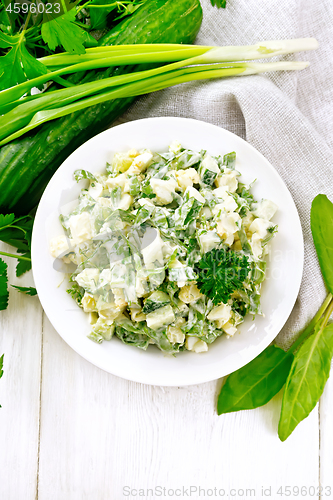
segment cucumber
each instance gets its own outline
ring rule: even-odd
[[[121,115],[134,102],[135,96],[111,101],[90,107],[86,109],[44,124],[30,133],[0,148],[0,214],[13,212],[17,215],[26,214],[37,205],[47,184],[58,167],[71,153],[90,138],[103,130]],[[110,45],[144,43],[192,43],[200,27],[202,19],[202,11],[199,0],[147,0],[132,16],[120,23],[100,40],[99,45]],[[112,68],[98,72],[98,78],[131,72],[133,67]],[[85,73],[82,81],[88,81],[96,78],[96,70]],[[140,65],[135,69],[146,69],[146,65]]]

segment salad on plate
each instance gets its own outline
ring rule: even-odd
[[[70,213],[59,216],[65,233],[50,240],[50,255],[68,265],[70,287],[68,291],[89,317],[91,328],[90,338],[98,343],[116,336],[125,343],[144,349],[153,344],[166,353],[174,354],[185,349],[197,353],[206,352],[210,344],[223,335],[234,336],[247,314],[262,314],[260,303],[261,286],[266,276],[266,256],[269,250],[269,243],[277,231],[277,226],[271,221],[277,209],[276,203],[265,199],[256,201],[251,193],[251,186],[240,183],[240,173],[236,170],[236,152],[214,157],[204,150],[198,152],[183,148],[179,142],[172,142],[168,151],[156,153],[146,149],[116,153],[107,165],[104,173],[91,173],[86,170],[76,170],[74,175],[77,182],[84,180],[87,185],[81,191],[76,207]]]

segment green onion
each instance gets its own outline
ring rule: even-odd
[[[96,91],[98,85],[99,89],[110,85],[105,85],[104,80],[89,83],[77,86],[74,90],[70,88],[52,92],[44,96],[50,103],[45,108],[46,100],[36,106],[34,101],[19,106],[5,116],[0,128],[1,146],[21,136],[27,132],[46,122],[102,102],[113,99],[145,94],[166,88],[171,86],[196,80],[213,79],[234,76],[254,74],[272,70],[297,70],[305,68],[308,63],[304,62],[277,62],[264,64],[248,63],[238,63],[226,65],[209,65],[202,67],[185,68],[120,86],[115,89],[83,99],[79,98],[89,94],[89,85]],[[54,106],[76,100],[76,102],[59,107]],[[55,102],[54,98],[56,93],[62,97]],[[79,94],[78,87],[88,87]],[[15,127],[17,131],[9,135],[12,131]],[[25,122],[26,126],[20,128]],[[32,119],[27,123],[32,114]]]

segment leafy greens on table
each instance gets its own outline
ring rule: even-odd
[[[333,324],[328,324],[333,311],[333,203],[324,195],[318,195],[313,201],[311,209],[311,229],[318,258],[323,277],[329,292],[325,301],[309,325],[303,330],[298,338],[286,352],[277,346],[271,345],[252,361],[227,377],[219,395],[217,407],[218,414],[251,409],[264,405],[285,385],[278,431],[281,441],[286,440],[300,422],[307,417],[317,403],[323,391],[330,372],[331,361],[333,354]]]

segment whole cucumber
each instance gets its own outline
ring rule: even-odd
[[[48,182],[61,163],[79,146],[104,129],[120,116],[131,104],[136,99],[132,97],[109,101],[49,122],[18,139],[0,148],[0,214],[13,212],[17,215],[26,214],[37,204]],[[145,43],[192,43],[198,33],[202,19],[202,10],[199,0],[147,0],[134,14],[120,23],[100,40],[100,45],[111,45]],[[131,72],[134,67],[120,67],[97,72],[91,71],[85,74],[82,81]],[[143,69],[142,65],[135,68]]]

